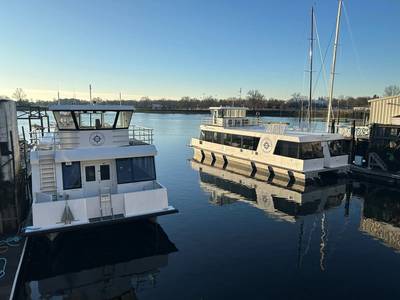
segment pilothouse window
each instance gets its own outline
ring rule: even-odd
[[[77,119],[78,123],[79,129],[98,129],[113,128],[114,123],[116,118],[117,112],[113,111],[97,112],[99,111],[87,111],[81,112],[75,111],[75,115]]]
[[[127,128],[129,127],[133,112],[131,111],[120,111],[118,117],[117,123],[116,124],[116,128]]]
[[[75,129],[75,125],[72,114],[70,111],[54,111],[54,116],[55,118],[59,129]]]

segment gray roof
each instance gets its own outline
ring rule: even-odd
[[[218,107],[209,107],[210,110],[216,110],[227,109],[231,110],[235,109],[242,110],[248,110],[248,108],[246,107],[242,107],[226,106],[220,106]]]
[[[49,108],[50,111],[94,111],[92,110],[101,111],[132,111],[134,110],[134,106],[130,105],[119,105],[97,104],[82,104],[84,105],[76,104],[71,105],[69,104],[56,104],[54,105],[50,105]]]

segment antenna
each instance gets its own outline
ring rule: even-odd
[[[333,91],[334,86],[334,82],[336,63],[336,58],[338,42],[339,38],[340,22],[342,3],[342,0],[339,0],[338,12],[336,20],[336,29],[334,47],[332,64],[331,69],[330,91],[329,95],[328,112],[326,126],[326,131],[329,132],[330,124],[330,120],[332,112]]]
[[[90,83],[89,85],[89,97],[91,104],[92,102],[92,88]]]
[[[313,68],[313,43],[314,37],[313,39],[314,29],[314,8],[312,5],[311,12],[311,25],[310,44],[310,50],[309,54],[310,58],[309,85],[309,94],[308,113],[308,120],[309,130],[311,130],[312,109],[312,88],[313,80],[312,76]]]

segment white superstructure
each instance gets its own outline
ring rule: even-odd
[[[176,212],[174,208],[168,205],[167,190],[156,180],[155,157],[157,152],[153,143],[153,133],[151,129],[130,125],[134,107],[115,105],[54,105],[48,109],[53,112],[57,125],[54,131],[35,138],[30,158],[32,173],[32,193],[33,197],[32,210],[33,224],[25,229],[26,234],[60,231],[79,225],[93,225],[102,222],[116,222],[128,219],[145,218]]]
[[[227,169],[242,170],[243,174],[266,180],[282,177],[289,180],[288,184],[292,184],[296,181],[303,183],[319,177],[323,174],[347,172],[349,148],[348,142],[339,134],[289,130],[286,123],[276,123],[262,124],[259,118],[246,118],[246,108],[240,107],[211,107],[211,119],[206,120],[200,127],[200,138],[192,138],[191,145],[194,150],[194,159],[203,163],[217,166]]]

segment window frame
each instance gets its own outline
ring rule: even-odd
[[[108,164],[102,164],[98,167],[100,168],[99,172],[100,170],[100,181],[112,180],[111,179],[111,174],[110,165]],[[107,177],[109,178],[103,179],[103,176],[102,169],[105,167],[107,167],[108,171],[108,174],[107,172],[105,173],[109,176]]]
[[[96,169],[95,165],[87,165],[89,166],[85,166],[85,182],[92,182],[96,181]],[[94,170],[93,176],[94,174],[93,180],[88,180],[88,174],[87,169],[89,168],[93,168]]]
[[[284,140],[277,140],[274,150],[273,154],[279,156],[294,159],[306,161],[306,160],[323,159],[324,159],[323,148],[321,144],[320,147],[320,151],[314,153],[312,154],[319,153],[323,155],[320,157],[304,158],[302,152],[302,145],[309,144],[310,144],[312,148],[312,144],[321,143],[319,142],[296,142]],[[287,150],[288,155],[284,155],[282,154],[281,149],[285,149],[280,146],[285,144],[290,145],[295,145],[295,148],[287,148],[288,152]],[[295,151],[297,156],[289,155],[291,151]],[[278,151],[281,152],[281,153],[277,153]]]
[[[70,190],[81,189],[82,187],[82,177],[81,166],[81,162],[79,161],[74,161],[69,163],[71,164],[69,165],[65,162],[62,163],[62,174],[63,190]],[[66,188],[65,179],[65,167],[75,165],[73,164],[78,164],[79,178],[79,186],[69,187]]]
[[[118,123],[118,119],[121,114],[119,113],[124,112],[131,113],[130,118],[131,123],[132,118],[134,114],[134,110],[104,110],[100,109],[92,110],[71,110],[65,109],[67,110],[53,110],[53,115],[57,125],[58,130],[63,131],[77,131],[100,130],[106,130],[125,129],[129,129],[130,123],[129,123],[127,127],[117,127]],[[87,113],[89,112],[94,113],[98,113],[102,114],[102,127],[98,129],[94,128],[80,128],[78,118],[81,113]],[[56,113],[69,113],[72,115],[72,119],[74,123],[74,128],[61,128],[57,118],[55,117]],[[108,112],[114,112],[116,113],[114,122],[111,125],[111,127],[103,127],[104,119],[104,113]]]
[[[148,181],[152,181],[157,180],[157,177],[155,163],[155,157],[153,156],[138,156],[140,157],[136,157],[122,158],[116,159],[116,166],[117,180],[117,184],[124,184],[141,182]],[[133,165],[133,161],[134,159],[138,159],[141,158],[151,158],[152,160],[152,171],[155,177],[150,179],[134,180],[135,176],[135,169]],[[124,182],[120,182],[121,179],[118,167],[119,162],[122,161],[127,161],[125,160],[129,160],[129,165],[131,169],[131,177],[130,181]]]

